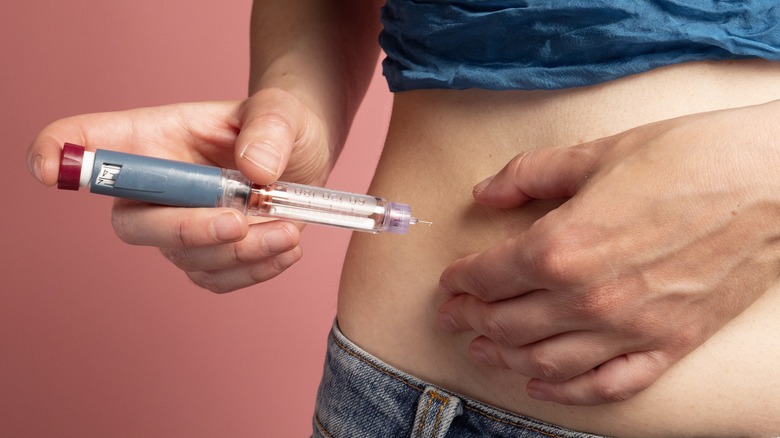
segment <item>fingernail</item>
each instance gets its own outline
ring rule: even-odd
[[[473,191],[473,192],[476,196],[486,189],[488,185],[492,182],[495,177],[496,176],[491,176],[474,186]]]
[[[39,154],[35,155],[31,168],[33,175],[39,182],[43,183],[43,169],[44,157]]]
[[[277,227],[264,234],[262,241],[262,246],[265,253],[270,255],[274,254],[278,254],[292,249],[293,237],[291,233],[284,227]]]
[[[442,329],[448,332],[455,332],[459,330],[459,326],[455,320],[452,316],[444,312],[439,312],[437,316],[438,322]]]
[[[246,146],[239,156],[244,159],[245,159],[257,167],[270,174],[275,176],[279,175],[281,163],[281,154],[275,147],[267,143],[251,143]]]
[[[237,213],[229,212],[225,212],[213,218],[211,222],[211,229],[213,237],[220,242],[232,242],[241,238],[243,234],[243,228],[241,220],[238,218]]]

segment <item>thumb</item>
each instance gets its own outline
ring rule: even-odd
[[[82,124],[76,122],[77,117],[69,117],[52,123],[39,133],[29,147],[27,154],[27,163],[29,171],[38,181],[46,186],[52,186],[57,184],[61,158],[62,146],[67,140],[79,144],[87,144],[86,135],[82,128]]]
[[[29,171],[38,181],[46,186],[52,186],[57,183],[59,168],[60,154],[62,149],[61,144],[58,140],[53,137],[45,135],[39,135],[29,147],[27,155],[27,163]]]
[[[242,110],[240,131],[235,144],[235,161],[238,169],[251,180],[260,184],[271,184],[278,179],[286,167],[302,125],[302,118],[304,113],[298,100],[287,92],[276,89],[267,89],[256,93],[245,101]]]
[[[480,204],[500,208],[512,208],[517,207],[533,199],[558,199],[572,197],[593,172],[600,157],[597,141],[574,146],[539,149],[524,152],[516,156],[496,175],[488,178],[475,186],[473,193],[475,198]]]

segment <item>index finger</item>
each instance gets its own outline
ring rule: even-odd
[[[189,248],[233,242],[243,239],[247,234],[249,226],[247,217],[230,208],[183,208],[152,205],[141,202],[120,199],[115,201],[112,213],[112,225],[119,238],[127,244],[173,248]]]
[[[532,268],[533,264],[533,254],[527,232],[505,241],[483,252],[465,257],[457,260],[448,266],[443,272],[440,279],[440,289],[452,295],[467,293],[476,297],[485,302],[493,302],[525,294],[532,291],[545,288]]]
[[[441,289],[451,294],[468,293],[487,302],[493,302],[522,295],[535,290],[571,290],[582,285],[589,277],[601,259],[589,255],[589,248],[582,243],[582,233],[571,230],[568,219],[571,215],[571,203],[564,203],[533,223],[528,229],[521,231],[515,236],[481,252],[456,260],[443,271],[440,280]]]
[[[205,164],[216,164],[223,168],[233,164],[233,147],[236,136],[237,112],[237,101],[178,104],[120,111],[78,115],[58,120],[45,127],[36,137],[28,149],[27,161],[30,172],[44,185],[51,186],[56,183],[62,145],[67,142],[83,145],[89,150],[99,148]]]
[[[589,176],[597,167],[606,139],[600,139],[595,141],[572,146],[536,149],[527,151],[516,156],[497,174],[475,187],[474,196],[482,204],[500,208],[511,208],[519,206],[533,199],[559,199],[572,197],[587,180]]]

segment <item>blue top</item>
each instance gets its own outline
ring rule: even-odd
[[[379,40],[387,56],[383,63],[383,70],[392,91],[434,88],[462,89],[469,88],[498,89],[556,89],[590,85],[666,65],[690,61],[751,58],[756,57],[780,61],[780,2],[775,0],[402,0],[388,0],[382,11],[383,30]]]

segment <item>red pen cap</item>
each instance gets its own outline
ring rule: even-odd
[[[85,147],[69,143],[65,143],[61,152],[61,158],[57,186],[59,189],[70,190],[78,190],[80,185],[80,179]]]

